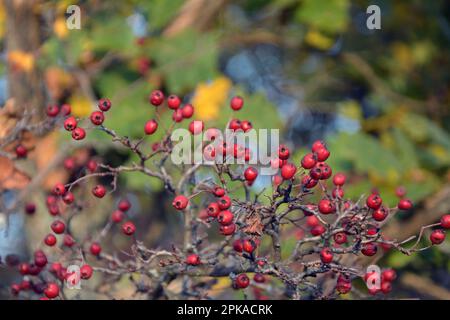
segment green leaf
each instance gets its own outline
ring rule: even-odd
[[[349,17],[349,4],[348,0],[304,0],[301,5],[297,10],[295,16],[298,21],[325,32],[336,33],[344,31],[348,23]]]

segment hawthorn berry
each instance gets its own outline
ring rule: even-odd
[[[245,170],[244,174],[245,180],[249,181],[253,181],[257,178],[258,174],[258,171],[253,167],[249,167]]]
[[[446,229],[450,229],[450,214],[448,214],[443,216],[442,215],[440,222],[442,227]]]
[[[54,192],[52,193],[58,196],[61,196],[65,194],[66,190],[66,189],[65,185],[61,183],[56,183],[54,187],[52,191]]]
[[[75,241],[71,235],[67,234],[65,234],[63,240],[63,244],[68,247],[72,247],[75,243]]]
[[[311,176],[304,175],[302,179],[302,184],[305,188],[309,189],[314,187],[318,184],[318,180],[313,179]]]
[[[70,115],[72,110],[71,105],[66,103],[61,106],[60,111],[63,116],[67,116]]]
[[[225,195],[225,189],[221,188],[223,187],[215,186],[213,190],[213,194],[217,197],[221,197]]]
[[[243,250],[243,241],[240,239],[236,239],[233,243],[233,249],[237,252],[242,252]]]
[[[68,191],[67,191],[62,198],[63,202],[68,205],[72,204],[74,201],[75,200],[74,195],[72,192]]]
[[[174,122],[178,123],[182,121],[183,119],[183,113],[181,109],[177,109],[176,111],[175,109],[172,115],[172,118]]]
[[[95,161],[96,160],[90,159],[87,164],[86,166],[89,171],[90,172],[92,173],[96,171],[98,166],[97,162]]]
[[[201,263],[200,258],[197,254],[191,254],[187,256],[186,259],[185,263],[189,265],[196,266],[200,264]]]
[[[103,112],[99,111],[95,111],[91,113],[90,118],[91,122],[95,125],[101,125],[104,121],[105,118]]]
[[[77,127],[72,132],[72,138],[75,140],[83,140],[85,138],[86,134],[85,130],[83,128]]]
[[[47,264],[48,261],[46,256],[44,252],[41,250],[36,250],[34,254],[34,264],[37,266],[42,268],[43,267]]]
[[[118,205],[118,209],[123,212],[124,212],[128,211],[131,207],[131,205],[130,201],[126,199],[123,199],[119,201]]]
[[[339,232],[335,234],[334,234],[333,238],[334,238],[335,243],[339,244],[343,244],[347,242],[347,234],[346,236],[345,232]]]
[[[65,231],[66,227],[64,222],[60,220],[56,220],[52,222],[51,227],[52,231],[57,234],[61,234]]]
[[[373,211],[372,214],[373,219],[380,222],[381,221],[385,220],[389,213],[388,209],[386,207],[382,206],[381,207]]]
[[[320,140],[316,140],[313,144],[311,149],[313,153],[320,149],[326,149],[326,146],[324,142]]]
[[[234,214],[227,210],[224,210],[219,213],[217,217],[217,221],[222,225],[228,225],[232,223],[234,218]]]
[[[280,145],[278,149],[278,155],[279,159],[283,160],[287,160],[288,159],[290,155],[290,151],[288,147],[284,145]]]
[[[320,222],[318,218],[316,216],[312,215],[306,218],[306,222],[307,226],[311,227],[311,228],[316,226],[320,224]]]
[[[430,235],[430,241],[433,243],[431,244],[437,245],[441,244],[445,239],[445,234],[443,230],[439,229],[435,230],[434,229]]]
[[[336,208],[333,202],[327,199],[323,199],[319,201],[318,207],[319,211],[323,214],[330,214],[335,212],[336,210]]]
[[[375,210],[379,208],[381,208],[380,207],[382,203],[382,199],[379,194],[375,193],[373,193],[367,198],[366,203],[368,207]]]
[[[62,268],[62,264],[58,262],[53,262],[50,267],[50,271],[55,274],[59,274],[60,273]]]
[[[78,123],[75,117],[72,116],[65,119],[64,123],[64,127],[67,131],[71,131],[75,129],[76,128]]]
[[[225,195],[219,199],[217,203],[218,203],[219,207],[221,210],[225,210],[229,208],[231,205],[231,200],[229,196]]]
[[[219,230],[221,234],[226,236],[231,235],[235,232],[236,226],[234,223],[232,223],[228,225],[221,225]]]
[[[90,247],[90,251],[92,255],[97,256],[101,253],[102,249],[101,245],[99,243],[95,242],[93,243],[92,243]]]
[[[158,128],[158,124],[156,120],[152,119],[145,123],[144,130],[145,134],[150,135],[156,132]]]
[[[295,176],[297,169],[295,165],[291,163],[287,163],[283,165],[281,169],[281,175],[284,180],[289,180],[293,178]]]
[[[102,111],[106,112],[107,111],[111,108],[111,104],[112,105],[110,100],[106,98],[103,98],[99,100],[98,104],[98,108]]]
[[[232,110],[236,111],[240,110],[243,106],[244,102],[243,98],[239,96],[235,96],[231,99],[230,103],[230,106]]]
[[[241,289],[247,288],[250,282],[250,281],[247,275],[245,274],[240,274],[235,278],[235,282],[236,288]]]
[[[304,156],[301,161],[301,166],[305,169],[309,169],[313,168],[316,164],[317,163],[316,158],[313,153],[309,153]]]
[[[44,295],[45,294],[47,298],[52,299],[56,298],[59,294],[59,288],[57,284],[52,282],[50,283],[48,283],[44,291]]]
[[[189,131],[194,135],[200,134],[204,129],[204,122],[199,120],[193,120],[189,125]]]
[[[256,249],[256,245],[255,244],[252,240],[246,239],[247,240],[243,240],[242,245],[243,250],[248,253],[251,254]]]
[[[36,211],[36,205],[33,203],[27,203],[25,206],[25,212],[29,215],[31,215],[35,213]]]
[[[17,145],[15,149],[16,157],[19,158],[25,158],[27,155],[28,151],[23,145],[19,144],[20,145]]]
[[[12,283],[10,289],[11,289],[11,293],[16,296],[17,295],[19,294],[21,289],[20,290],[20,285],[15,283]]]
[[[27,263],[20,263],[18,267],[19,272],[23,275],[27,275],[29,273],[30,269],[30,265]]]
[[[252,129],[252,123],[249,121],[245,120],[241,122],[241,124],[240,128],[245,132],[246,132]]]
[[[395,270],[391,269],[385,269],[387,270],[383,270],[381,276],[381,280],[384,282],[391,282],[395,280],[397,276]]]
[[[364,244],[361,250],[362,254],[366,256],[372,256],[376,254],[377,252],[377,246],[375,243],[371,242]]]
[[[72,171],[75,167],[76,166],[75,161],[72,157],[69,157],[64,160],[64,164],[63,164],[65,169],[69,171]]]
[[[124,219],[125,215],[123,211],[119,210],[115,210],[112,214],[111,216],[111,220],[115,223],[119,223]]]
[[[176,95],[173,94],[169,96],[167,100],[167,104],[169,108],[174,110],[178,109],[181,103],[181,102],[180,98]]]
[[[47,116],[52,117],[56,117],[59,113],[59,107],[56,105],[48,105],[46,109],[46,112]]]
[[[232,119],[229,124],[229,129],[234,130],[234,131],[240,129],[241,129],[241,121],[238,119]]]
[[[259,273],[255,273],[254,277],[253,278],[254,281],[258,283],[264,283],[266,280],[265,276],[263,274]]]
[[[314,153],[316,157],[317,161],[322,162],[327,160],[330,155],[330,152],[325,148],[318,148]]]
[[[136,230],[136,227],[134,223],[130,221],[126,222],[122,225],[122,231],[124,234],[129,236],[134,234]]]
[[[164,101],[165,98],[163,92],[159,90],[155,90],[150,94],[149,99],[149,101],[152,105],[157,106],[161,105]]]
[[[323,248],[320,252],[320,257],[322,262],[327,264],[332,262],[333,258],[333,254],[329,248]]]
[[[220,209],[218,203],[214,202],[212,203],[210,203],[207,208],[207,213],[209,217],[216,218],[218,215],[220,211]]]
[[[93,268],[89,265],[88,264],[84,264],[80,269],[80,277],[85,280],[90,279],[93,273]]]
[[[340,187],[335,187],[337,188],[333,188],[332,193],[332,197],[334,198],[338,198],[342,199],[344,196],[344,190]]]
[[[97,185],[92,189],[92,193],[95,197],[99,198],[103,198],[106,194],[106,188],[102,185]]]
[[[185,196],[183,195],[179,195],[175,197],[172,203],[173,207],[178,210],[183,210],[187,207],[189,203],[189,199]]]
[[[185,104],[181,109],[181,114],[182,118],[187,119],[191,118],[193,116],[194,112],[194,107],[190,104]]]
[[[406,188],[402,187],[404,186],[400,186],[396,188],[395,193],[397,197],[402,198],[406,195]]]
[[[408,210],[412,208],[413,206],[411,200],[407,199],[401,199],[398,204],[398,209],[403,210]]]
[[[387,294],[391,292],[392,288],[392,286],[391,282],[385,281],[381,283],[380,289],[383,294]]]
[[[342,173],[336,173],[333,178],[333,184],[337,186],[342,186],[344,185],[346,180],[346,176]]]
[[[53,246],[55,245],[57,241],[56,237],[52,234],[48,234],[44,239],[45,244],[48,246]]]

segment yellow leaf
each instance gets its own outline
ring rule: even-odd
[[[320,32],[316,30],[309,30],[306,35],[305,38],[305,42],[311,46],[322,50],[326,50],[330,48],[333,45],[334,41],[333,39],[326,36]]]
[[[19,50],[13,50],[8,53],[8,62],[12,65],[14,69],[21,71],[29,72],[34,68],[34,64],[35,60],[33,54],[28,52],[26,52]]]
[[[85,96],[76,94],[69,99],[69,103],[71,106],[72,110],[72,114],[77,117],[85,117],[89,115],[92,111],[93,107],[93,105],[90,100],[90,99]]]
[[[195,108],[196,118],[206,121],[213,120],[217,118],[219,114],[220,108],[225,102],[232,84],[230,80],[226,77],[220,77],[209,83],[200,83],[196,88],[194,97],[192,102]]]
[[[0,1],[0,38],[2,38],[4,34],[5,30],[5,12],[2,1],[1,3]]]
[[[53,29],[58,38],[63,39],[68,35],[68,30],[67,28],[65,19],[61,17],[56,19],[53,26]]]

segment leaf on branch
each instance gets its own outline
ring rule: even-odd
[[[246,225],[246,226],[242,228],[242,231],[247,234],[252,235],[262,236],[263,229],[264,227],[261,221],[261,219],[259,215],[255,212],[246,217],[244,221]]]

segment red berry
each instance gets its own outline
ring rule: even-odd
[[[52,231],[57,234],[62,234],[64,232],[66,227],[64,222],[60,220],[56,220],[52,222],[51,227]]]
[[[95,172],[98,166],[98,165],[96,161],[91,159],[92,160],[89,160],[87,164],[87,168],[91,173]]]
[[[221,210],[225,210],[229,208],[231,205],[231,201],[230,197],[226,196],[221,197],[218,202],[219,207]]]
[[[337,186],[342,186],[344,185],[346,180],[346,176],[342,173],[336,173],[333,178],[333,184]]]
[[[200,258],[197,254],[191,254],[186,257],[186,264],[190,265],[195,266],[199,265],[201,263]]]
[[[281,175],[284,180],[289,180],[293,178],[294,177],[297,170],[296,166],[293,164],[291,163],[287,163],[283,165],[281,169]]]
[[[318,140],[314,142],[312,146],[312,149],[311,149],[313,153],[315,152],[319,149],[320,149],[326,148],[326,146],[324,142],[320,140]]]
[[[245,180],[249,181],[253,181],[257,178],[258,174],[258,171],[253,167],[249,167],[245,170],[244,174]]]
[[[122,226],[122,231],[124,234],[129,236],[134,234],[136,230],[136,227],[133,222],[129,221],[127,222],[125,222]]]
[[[189,199],[185,196],[183,195],[179,195],[175,197],[172,203],[173,207],[178,210],[183,210],[187,207],[189,203]]]
[[[149,99],[150,103],[155,106],[157,106],[161,105],[164,101],[165,98],[163,92],[159,90],[155,90],[150,94]]]
[[[56,117],[58,115],[59,111],[60,111],[58,106],[56,105],[48,105],[46,109],[46,114],[50,117]]]
[[[381,221],[385,220],[389,213],[388,209],[383,206],[382,206],[374,211],[373,211],[372,215],[373,219],[377,221]]]
[[[347,242],[347,234],[346,236],[345,232],[339,232],[335,234],[334,234],[333,238],[334,238],[335,243],[339,244],[343,244]]]
[[[110,100],[106,98],[99,99],[98,106],[100,110],[105,112],[109,110],[111,107],[111,102]]]
[[[373,193],[367,198],[366,203],[368,207],[375,210],[379,208],[380,208],[381,204],[382,204],[382,200],[379,194],[375,193]]]
[[[259,273],[255,273],[254,277],[253,278],[254,281],[258,283],[264,283],[266,280],[265,276],[263,274]]]
[[[319,201],[318,207],[319,211],[323,214],[330,214],[335,212],[336,210],[336,208],[333,202],[327,199],[323,199]]]
[[[233,130],[237,130],[241,128],[241,121],[238,119],[232,119],[229,124],[229,129]]]
[[[380,288],[382,293],[384,294],[388,294],[392,289],[392,284],[389,282],[386,281],[381,283],[381,287]]]
[[[47,298],[51,299],[56,298],[59,294],[59,289],[58,284],[50,282],[52,283],[48,283],[46,289],[45,287],[44,294],[45,294]]]
[[[306,222],[307,226],[311,227],[311,228],[316,226],[320,224],[320,222],[316,216],[312,215],[306,218]]]
[[[249,121],[245,120],[241,122],[241,129],[245,132],[246,132],[252,129],[252,123]]]
[[[233,249],[238,252],[242,252],[243,250],[243,241],[240,239],[236,239],[233,243]]]
[[[256,247],[255,243],[251,240],[246,239],[246,240],[243,241],[242,246],[244,251],[250,254],[254,251]]]
[[[250,281],[247,275],[245,274],[239,274],[235,279],[235,284],[237,288],[242,289],[243,289],[249,286]]]
[[[155,133],[158,128],[158,123],[153,118],[145,123],[144,130],[145,134],[150,135],[154,133]]]
[[[27,263],[20,263],[18,267],[19,271],[22,275],[26,275],[28,274],[30,269],[30,265]]]
[[[65,204],[69,205],[73,203],[75,199],[73,193],[69,191],[65,193],[62,199]]]
[[[91,113],[90,118],[91,122],[95,125],[101,125],[104,121],[105,118],[103,112],[99,111],[95,111]]]
[[[406,195],[406,188],[405,188],[401,186],[400,186],[396,188],[395,192],[397,197],[402,198]]]
[[[309,169],[313,168],[316,164],[316,158],[313,153],[309,153],[304,156],[301,161],[301,164],[304,169]]]
[[[398,208],[401,210],[408,210],[412,208],[413,206],[411,200],[407,199],[401,199],[398,204]]]
[[[183,119],[183,114],[181,109],[177,109],[176,111],[175,109],[172,115],[172,118],[174,122],[178,123],[182,121]]]
[[[215,186],[213,190],[214,195],[217,197],[221,197],[225,195],[225,189],[222,188],[218,186]]]
[[[63,104],[61,107],[60,111],[63,116],[67,116],[71,114],[71,106],[68,104]]]
[[[382,272],[381,279],[383,282],[388,281],[386,282],[391,282],[395,280],[397,275],[396,274],[395,270],[391,269],[387,269],[383,271]]]
[[[311,235],[316,236],[318,236],[322,234],[326,231],[325,227],[322,225],[317,225],[313,227],[312,227],[310,231]],[[312,216],[312,217],[316,218],[313,216]]]
[[[102,249],[102,248],[99,243],[95,242],[91,244],[90,249],[91,254],[95,255],[93,256],[97,256],[101,253]]]
[[[278,149],[278,153],[279,159],[283,160],[287,160],[289,158],[290,154],[289,148],[288,147],[284,145],[280,145]]]
[[[376,254],[377,252],[377,246],[375,243],[372,242],[364,244],[361,250],[362,254],[366,256],[372,256]]]
[[[184,108],[181,108],[181,112],[182,118],[186,119],[191,118],[194,113],[194,108],[191,104],[187,104],[182,107]]]
[[[29,215],[31,215],[35,213],[36,211],[36,205],[33,203],[27,203],[25,206],[25,212]]]
[[[25,158],[27,155],[28,151],[23,145],[19,144],[20,145],[16,146],[15,151],[17,158]]]
[[[85,130],[83,128],[77,127],[72,132],[72,138],[75,140],[83,140],[85,138],[86,134]]]
[[[331,263],[333,259],[333,255],[330,249],[328,248],[323,248],[320,252],[320,257],[322,262],[325,263]]]
[[[189,131],[194,135],[200,134],[204,129],[204,125],[203,121],[197,120],[193,120],[189,125]]]
[[[176,95],[173,94],[169,96],[167,102],[169,108],[174,110],[178,109],[181,103],[181,102],[180,98]]]
[[[330,154],[330,152],[325,148],[318,148],[314,153],[317,159],[317,161],[322,162],[327,160]]]
[[[442,216],[442,217],[440,221],[442,227],[446,229],[450,229],[450,214],[449,214]]]
[[[65,235],[64,236],[63,241],[64,245],[68,247],[72,247],[75,243],[75,241],[71,235],[67,234]]]
[[[106,194],[106,188],[102,185],[97,185],[92,189],[92,193],[95,197],[99,198],[103,198]]]
[[[305,188],[309,189],[314,187],[318,184],[318,180],[313,179],[312,177],[308,176],[305,175],[302,179],[302,184]]]
[[[76,117],[70,117],[65,120],[64,121],[64,129],[68,130],[66,131],[71,131],[77,127],[78,123],[77,119],[74,118]]]
[[[93,269],[90,265],[86,264],[80,268],[80,273],[81,279],[86,279],[84,280],[90,279],[93,273]]]
[[[221,234],[226,236],[231,235],[235,232],[236,226],[234,223],[232,223],[228,225],[221,225],[219,230]]]
[[[48,234],[45,238],[44,241],[47,246],[53,246],[55,245],[57,241],[56,237],[52,234]]]
[[[131,203],[126,199],[124,199],[120,201],[118,205],[118,209],[122,211],[122,212],[126,212],[127,211],[131,208]]]
[[[345,294],[351,291],[352,287],[351,282],[343,281],[338,281],[337,285],[336,286],[336,290],[341,294]]]
[[[232,223],[234,218],[234,214],[227,210],[224,210],[219,213],[217,217],[217,221],[222,225],[228,225]]]
[[[61,183],[57,183],[54,187],[53,189],[53,193],[58,196],[61,196],[65,194],[66,190],[65,185]]]
[[[36,250],[34,254],[34,262],[36,266],[40,267],[44,267],[47,263],[47,258],[45,254],[42,250]]]
[[[220,209],[218,203],[214,202],[212,203],[210,203],[207,208],[207,212],[208,216],[213,217],[213,218],[217,217],[220,211]]]
[[[239,110],[243,107],[244,101],[242,97],[238,96],[234,96],[231,100],[230,102],[230,106],[234,111],[238,111]]]
[[[443,230],[439,229],[435,230],[434,229],[430,235],[430,241],[435,245],[441,244],[445,239],[445,234]]]
[[[64,160],[64,168],[70,171],[72,171],[75,167],[76,163],[75,165],[75,160],[73,158],[69,157]]]
[[[340,187],[335,187],[337,188],[333,188],[332,193],[332,197],[334,198],[338,198],[342,199],[344,196],[344,190]]]
[[[112,213],[111,217],[111,220],[116,223],[119,223],[124,219],[125,215],[122,210],[116,210]]]

